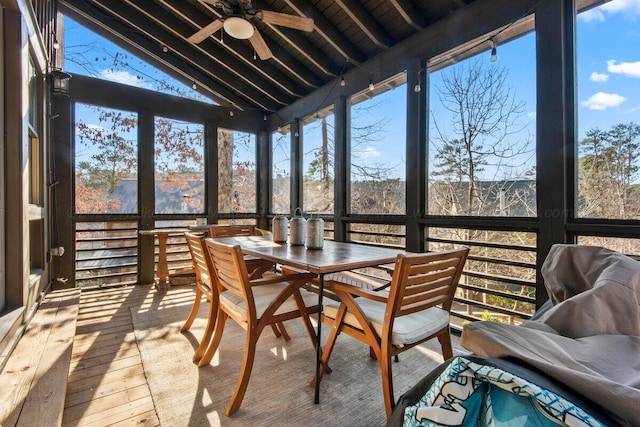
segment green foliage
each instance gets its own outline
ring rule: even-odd
[[[488,321],[498,323],[505,323],[498,317],[493,315],[487,311],[485,310],[481,316],[481,319],[484,321]]]
[[[579,208],[580,216],[587,217],[614,218],[631,219],[640,217],[640,199],[635,185],[640,169],[638,161],[640,154],[640,125],[633,123],[621,123],[614,125],[607,132],[596,127],[587,131],[584,139],[579,142]],[[605,193],[609,197],[601,197]]]

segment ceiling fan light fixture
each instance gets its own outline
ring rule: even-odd
[[[253,36],[254,32],[254,26],[248,21],[240,17],[232,16],[225,19],[223,25],[224,30],[231,36],[237,39],[248,39]]]

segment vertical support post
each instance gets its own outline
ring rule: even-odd
[[[138,116],[138,192],[139,230],[149,230],[155,228],[155,222],[154,218],[155,210],[154,136],[154,115],[148,111],[139,111]],[[138,242],[138,284],[149,284],[154,283],[154,235],[146,236],[139,235]]]
[[[264,229],[269,229],[268,215],[270,211],[270,207],[272,182],[271,173],[272,169],[271,150],[271,143],[268,132],[262,131],[257,134],[257,174],[256,178],[257,186],[257,214],[258,212],[257,227]]]
[[[417,59],[412,69],[407,70],[407,79],[406,90],[407,94],[406,127],[406,206],[405,241],[407,250],[413,252],[423,252],[425,247],[424,229],[418,221],[425,216],[426,208],[427,180],[426,176],[427,162],[426,138],[427,126],[426,93],[428,93],[426,74],[426,59]],[[419,92],[414,91],[417,83],[421,88]]]
[[[56,231],[55,233],[57,240],[54,244],[65,247],[65,254],[61,257],[55,257],[52,262],[57,263],[52,272],[56,277],[52,277],[53,284],[52,289],[75,288],[75,259],[76,255],[75,230],[73,215],[75,211],[73,203],[74,199],[73,156],[72,130],[75,122],[74,103],[71,98],[62,96],[52,97],[54,117],[53,122],[53,143],[52,147],[55,167],[54,174],[51,179],[58,182],[51,189],[52,226]],[[64,282],[56,280],[58,278],[64,279]],[[74,82],[70,82],[71,89]]]
[[[295,119],[291,125],[290,131],[291,147],[291,174],[292,180],[291,185],[290,212],[294,211],[296,207],[303,207],[303,183],[302,176],[304,172],[303,169],[303,145],[304,143],[302,133],[300,130],[300,119]]]
[[[208,223],[217,223],[218,219],[218,203],[219,197],[218,175],[219,171],[218,152],[218,141],[217,137],[218,129],[214,123],[210,122],[205,122],[205,147],[204,151],[205,157],[205,200]]]
[[[350,131],[350,106],[348,97],[340,96],[334,105],[335,128],[334,135],[335,168],[334,175],[334,240],[341,242],[347,241],[348,237],[347,223],[342,219],[349,213],[350,193],[350,160],[351,156]]]
[[[567,220],[573,217],[575,178],[576,144],[576,88],[575,41],[576,13],[574,0],[544,0],[537,6],[535,20],[536,24],[537,74],[537,166],[537,195],[540,226],[537,247],[537,275],[536,304],[538,308],[548,299],[540,272],[543,263],[552,245],[556,243],[564,243],[568,241],[568,235],[566,229]]]

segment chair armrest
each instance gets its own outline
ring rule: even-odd
[[[372,300],[384,303],[388,302],[387,301],[388,293],[382,293],[369,290],[352,286],[338,282],[330,280],[325,281],[325,288],[332,291],[339,291],[347,293],[351,295],[361,297]]]
[[[272,236],[272,232],[271,231],[255,227],[256,235],[261,236]]]
[[[258,286],[270,284],[286,282],[293,281],[298,281],[304,284],[310,281],[316,277],[316,275],[312,273],[301,273],[297,274],[292,274],[280,275],[272,277],[255,279],[250,281],[249,284],[251,286]]]

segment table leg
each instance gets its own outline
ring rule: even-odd
[[[157,273],[159,281],[158,288],[160,290],[168,288],[169,284],[169,274],[167,260],[167,240],[169,235],[162,233],[158,235],[159,252],[158,255],[158,262]]]
[[[324,274],[319,274],[319,288],[318,307],[317,332],[316,355],[315,387],[314,403],[319,405],[320,379],[320,371],[322,350],[321,345],[321,331],[322,323],[321,319],[322,313],[322,304],[324,285]]]

